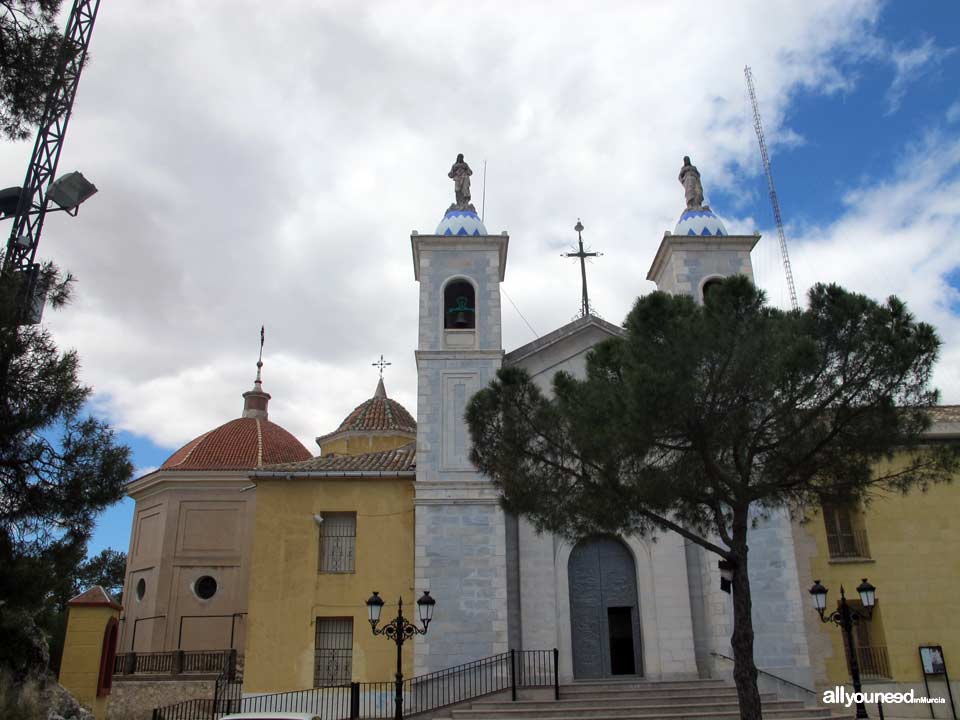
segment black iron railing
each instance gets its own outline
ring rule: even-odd
[[[174,651],[147,653],[126,653],[117,655],[114,662],[114,675],[122,675],[147,674],[151,675],[168,674],[174,675],[196,673],[214,674],[232,668],[236,666],[236,650],[220,650],[186,651]]]
[[[230,682],[224,673],[217,682],[213,699],[193,700],[153,710],[153,720],[216,720],[227,713],[290,712],[310,713],[326,720],[387,720],[394,717],[395,684],[391,682],[353,683],[348,685],[307,689],[298,691],[241,697],[240,683]],[[558,650],[511,651],[454,667],[412,678],[404,682],[403,695],[404,716],[410,716],[438,709],[498,692],[511,691],[512,700],[517,700],[517,689],[535,687],[554,687],[554,697],[559,699]]]

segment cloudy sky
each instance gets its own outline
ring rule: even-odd
[[[101,190],[74,219],[54,214],[47,221],[39,253],[79,276],[73,306],[45,316],[60,345],[80,350],[84,381],[96,388],[93,410],[109,419],[133,449],[139,470],[149,470],[189,439],[238,415],[255,371],[260,324],[266,325],[264,387],[273,394],[270,416],[309,446],[373,392],[378,376],[371,363],[385,354],[387,392],[415,413],[416,294],[409,232],[432,233],[454,193],[446,173],[459,151],[474,169],[474,199],[490,232],[511,234],[503,310],[505,347],[511,349],[568,322],[579,310],[578,266],[559,256],[575,243],[574,223],[582,217],[585,243],[605,254],[588,268],[592,299],[601,317],[620,323],[635,298],[654,289],[645,276],[664,231],[673,227],[685,203],[677,175],[685,153],[700,167],[707,200],[732,232],[764,234],[753,256],[757,280],[775,304],[790,305],[742,71],[752,66],[799,292],[826,280],[881,298],[895,293],[938,329],[945,344],[935,379],[946,403],[960,403],[960,46],[960,4],[853,1],[592,3],[588,14],[545,2],[123,2],[106,1],[101,8],[59,170],[81,169]],[[130,501],[104,514],[91,550],[127,547]],[[19,182],[33,143],[0,145],[9,186]]]

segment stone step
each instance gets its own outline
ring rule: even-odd
[[[668,712],[651,712],[647,709],[639,710],[629,714],[613,714],[602,706],[591,710],[581,710],[548,716],[553,720],[582,720],[586,718],[593,720],[725,720],[740,718],[739,708],[717,711],[699,710],[694,707],[671,707]],[[456,720],[515,720],[545,717],[538,709],[510,714],[506,711],[484,711],[481,703],[476,710],[453,710],[450,716]],[[774,718],[778,720],[826,720],[832,717],[828,708],[807,709],[802,708],[770,709],[764,708],[763,713],[765,718]]]
[[[604,697],[567,699],[563,698],[559,701],[547,700],[519,700],[515,702],[501,700],[477,701],[473,706],[475,710],[480,707],[495,709],[521,709],[540,708],[547,710],[558,708],[590,708],[600,706],[611,708],[632,708],[654,706],[672,706],[684,704],[699,704],[710,702],[728,704],[737,704],[737,696],[735,691],[723,691],[707,697],[699,698],[691,698],[687,696],[673,696],[654,694],[637,698],[608,698]],[[761,700],[765,707],[770,703],[779,701],[774,693],[761,694]]]
[[[735,700],[731,702],[716,702],[658,705],[652,705],[640,707],[612,707],[608,704],[572,707],[562,701],[550,705],[542,703],[532,703],[522,707],[503,707],[489,703],[475,703],[470,710],[453,710],[452,717],[464,720],[476,720],[477,718],[505,720],[520,718],[567,718],[571,717],[590,718],[602,717],[607,718],[664,717],[695,715],[704,716],[716,713],[738,713],[739,707]],[[797,701],[770,701],[763,704],[764,714],[775,711],[787,711],[804,710],[803,702]]]
[[[728,686],[722,686],[714,688],[667,689],[655,688],[597,689],[560,687],[560,699],[607,698],[640,699],[650,697],[666,697],[697,698],[736,695],[736,689]]]
[[[618,688],[627,686],[645,688],[670,688],[683,689],[700,687],[707,688],[733,687],[727,680],[717,679],[662,680],[652,680],[636,677],[625,676],[617,678],[606,678],[586,680],[578,680],[560,687],[565,688],[598,687]]]
[[[601,697],[622,697],[626,696],[637,697],[711,697],[718,694],[725,695],[732,693],[737,695],[737,689],[728,685],[722,685],[717,687],[705,688],[698,687],[686,688],[634,688],[630,687],[606,690],[602,689],[560,687],[560,697],[564,698]]]

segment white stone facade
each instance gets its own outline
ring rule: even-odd
[[[553,376],[560,369],[582,377],[587,352],[600,341],[623,333],[619,327],[588,315],[505,355],[501,346],[500,283],[504,278],[508,236],[419,236],[411,236],[416,279],[421,283],[418,358],[418,400],[415,581],[417,589],[429,589],[439,604],[429,634],[416,640],[415,671],[419,675],[512,649],[559,649],[561,682],[574,680],[569,565],[574,545],[557,535],[537,533],[527,519],[506,517],[498,505],[496,490],[469,463],[469,439],[463,413],[470,396],[488,384],[502,364],[525,368],[541,388],[549,393]],[[731,656],[732,599],[721,591],[717,557],[673,533],[661,533],[656,540],[636,537],[619,538],[629,550],[635,567],[642,675],[652,680],[725,675],[733,666],[718,655]],[[757,665],[802,684],[809,683],[809,662],[790,523],[785,513],[774,513],[752,529],[750,573],[753,588]],[[750,252],[760,236],[690,237],[666,234],[648,275],[662,290],[693,295],[700,303],[705,282],[738,273],[753,277]],[[475,329],[444,329],[444,286],[459,279],[471,283],[475,293]]]

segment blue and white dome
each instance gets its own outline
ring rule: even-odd
[[[675,235],[714,236],[724,236],[729,235],[722,221],[706,205],[702,209],[687,209],[682,213],[673,233]]]
[[[456,236],[481,236],[489,234],[476,212],[469,209],[462,209],[451,207],[445,214],[436,231],[435,235]]]

